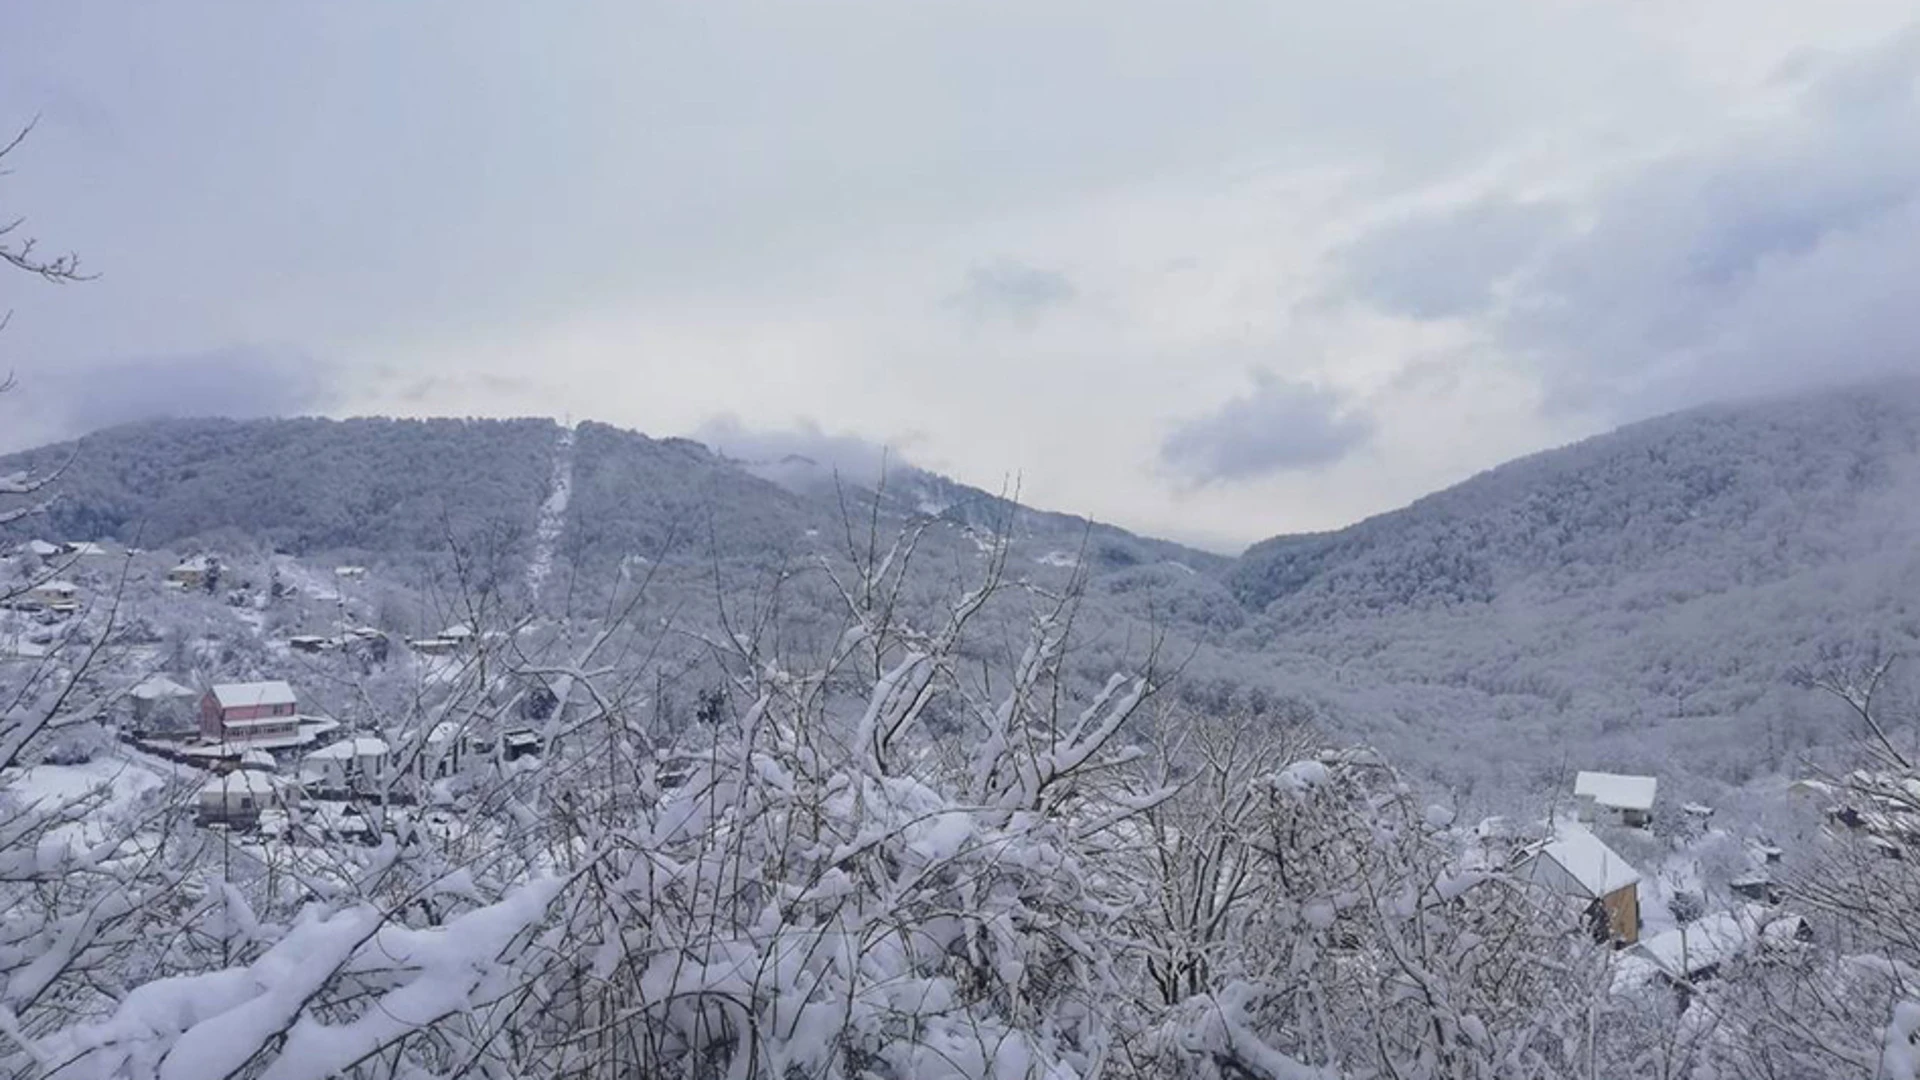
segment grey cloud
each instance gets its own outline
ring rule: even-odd
[[[1196,485],[1247,480],[1276,473],[1332,464],[1363,444],[1372,434],[1372,421],[1364,415],[1346,410],[1338,394],[1257,371],[1252,392],[1229,400],[1212,413],[1180,425],[1163,440],[1160,452],[1162,464],[1183,480]]]
[[[1183,7],[1129,0],[1096,9],[1046,4],[905,5],[883,0],[816,6],[576,4],[565,18],[533,19],[505,0],[405,7],[367,0],[269,7],[183,0],[104,15],[79,5],[18,6],[0,43],[0,68],[24,111],[46,111],[34,168],[9,178],[10,196],[108,274],[88,304],[137,311],[141,328],[187,344],[279,333],[328,345],[517,325],[659,297],[786,288],[825,252],[887,244],[888,229],[1039,214],[1160,176],[1205,175],[1241,158],[1290,167],[1363,160],[1390,176],[1428,176],[1471,160],[1606,89],[1638,43],[1610,18],[1471,0],[1430,12],[1380,0],[1277,17],[1267,0],[1228,0],[1198,19]],[[131,324],[73,316],[49,331],[69,356],[128,351]],[[1634,95],[1657,94],[1658,72],[1637,79]]]
[[[115,360],[63,370],[34,369],[22,373],[18,387],[0,402],[0,415],[10,416],[7,425],[14,447],[72,437],[117,424],[162,417],[217,416],[241,418],[294,415],[324,411],[337,396],[314,360],[297,352],[256,347],[236,347],[208,352]]]
[[[1376,230],[1338,255],[1341,282],[1347,290],[1386,310],[1424,320],[1479,314],[1492,303],[1494,287],[1544,248],[1553,233],[1564,227],[1567,211],[1557,205],[1492,198],[1455,211],[1407,217]]]
[[[1508,281],[1507,296],[1487,312],[1486,328],[1509,351],[1536,366],[1551,405],[1628,419],[1724,397],[1919,370],[1920,306],[1912,302],[1920,271],[1920,54],[1920,29],[1857,56],[1799,63],[1796,107],[1766,129],[1657,160],[1599,192],[1581,211],[1585,227],[1556,235]],[[1361,245],[1374,272],[1348,287],[1383,309],[1427,319],[1486,307],[1480,286],[1433,284],[1454,263],[1474,277],[1488,266],[1488,246],[1505,258],[1514,235],[1481,204],[1410,230],[1385,229]]]
[[[1019,326],[1030,326],[1043,314],[1071,302],[1078,295],[1075,286],[1064,273],[1005,259],[970,269],[963,287],[950,298],[949,302],[978,320],[1006,319]]]
[[[799,418],[791,429],[749,429],[735,416],[724,414],[707,419],[691,436],[720,454],[746,463],[755,474],[795,490],[819,483],[830,483],[836,473],[854,483],[870,486],[881,478],[884,470],[906,467],[907,462],[896,450],[855,435],[827,433],[811,418]]]

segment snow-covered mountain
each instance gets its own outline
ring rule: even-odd
[[[1697,410],[1638,424],[1579,444],[1515,461],[1403,508],[1333,533],[1276,537],[1253,546],[1232,570],[1236,596],[1290,624],[1360,614],[1519,600],[1541,602],[1668,579],[1669,599],[1770,582],[1912,542],[1920,519],[1920,380],[1811,396]]]
[[[1327,536],[1276,539],[1226,561],[908,471],[875,492],[597,425],[472,421],[202,422],[121,429],[13,461],[59,471],[61,498],[0,561],[0,792],[18,986],[30,1051],[78,1075],[369,1076],[472,1072],[684,1074],[686,1062],[739,1064],[749,1041],[821,1075],[1063,1075],[1132,1039],[1116,1077],[1334,1076],[1525,1044],[1536,1076],[1648,1074],[1648,1046],[1821,1077],[1839,1048],[1869,1076],[1883,1046],[1907,1047],[1907,988],[1876,973],[1911,968],[1920,808],[1896,708],[1873,770],[1839,736],[1841,709],[1787,686],[1784,668],[1840,646],[1911,644],[1920,391],[1902,385],[1676,416],[1508,466],[1400,511]],[[1576,768],[1642,774],[1652,820],[1570,806]],[[1842,769],[1788,793],[1800,750],[1830,748]],[[1697,1046],[1660,1026],[1706,1018]],[[289,712],[236,705],[266,687]],[[1829,1008],[1802,1008],[1813,985],[1836,987]]]
[[[298,554],[344,551],[408,555],[444,549],[449,537],[488,531],[516,550],[529,546],[555,483],[553,460],[563,429],[549,420],[303,420],[162,420],[119,427],[4,458],[0,471],[59,472],[60,500],[23,530],[73,539],[111,539],[157,546],[197,540],[247,539]],[[844,531],[841,496],[830,477],[801,459],[771,472],[764,464],[732,461],[689,439],[656,439],[603,424],[583,423],[569,452],[570,484],[559,555],[603,568],[625,556],[666,557],[682,554],[746,557],[790,552],[813,532]],[[908,466],[890,473],[880,494],[881,523],[891,528],[913,519],[933,519],[960,532],[1015,527],[1021,543],[1062,560],[1078,559],[1084,543],[1090,562],[1114,570],[1172,560],[1205,571],[1225,571],[1227,559],[1068,515],[1028,510],[1012,501]],[[860,525],[867,525],[867,490],[854,488]]]
[[[1011,574],[1048,582],[1086,571],[1088,626],[1122,639],[1153,630],[1193,653],[1185,673],[1190,692],[1215,700],[1249,688],[1314,707],[1333,726],[1378,741],[1450,782],[1531,788],[1568,764],[1679,768],[1716,782],[1786,767],[1801,751],[1837,735],[1833,716],[1787,685],[1783,673],[1829,649],[1914,643],[1920,626],[1920,381],[1895,383],[1681,413],[1511,463],[1398,510],[1332,533],[1272,538],[1231,560],[1069,516],[1020,508],[1012,500],[907,466],[894,471],[876,497],[803,460],[740,463],[693,443],[582,423],[569,441],[549,420],[167,421],[117,428],[7,459],[0,470],[63,466],[58,503],[24,528],[35,535],[189,547],[243,546],[405,563],[461,543],[508,561],[504,577],[546,580],[549,605],[597,598],[635,559],[679,566],[684,589],[711,589],[714,567],[762,568],[818,559],[915,521],[926,527],[916,565],[929,594],[966,578],[986,550],[985,536],[1012,526]]]
[[[1404,508],[1332,533],[1274,538],[1251,547],[1228,574],[1236,598],[1261,613],[1239,637],[1242,649],[1311,656],[1349,717],[1384,741],[1414,748],[1458,777],[1561,769],[1570,759],[1651,768],[1674,763],[1729,781],[1789,764],[1800,751],[1832,734],[1833,715],[1786,685],[1785,672],[1832,649],[1912,646],[1920,621],[1920,382],[1902,381],[1791,398],[1708,408],[1661,418],[1503,466]]]

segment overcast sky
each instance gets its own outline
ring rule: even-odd
[[[0,125],[41,120],[0,181],[0,213],[100,274],[83,286],[0,279],[0,360],[22,383],[0,406],[0,442],[11,448],[149,414],[567,415],[758,449],[864,462],[880,443],[917,463],[990,488],[1017,474],[1027,501],[1226,550],[1277,532],[1338,527],[1513,457],[1648,415],[1739,394],[1920,369],[1920,32],[1911,0],[1454,0],[1446,4],[1237,0],[462,3],[15,0],[0,7]]]

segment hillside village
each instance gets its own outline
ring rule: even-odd
[[[844,548],[820,502],[846,493],[749,487],[792,548],[605,551],[626,542],[570,518],[588,484],[568,430],[548,450],[549,489],[529,527],[447,533],[448,550],[282,544],[235,532],[144,548],[104,536],[17,539],[0,560],[0,676],[56,719],[0,777],[10,798],[53,809],[34,823],[45,853],[156,852],[178,864],[137,882],[210,972],[265,941],[293,941],[329,898],[398,896],[410,929],[450,941],[460,920],[514,915],[596,946],[548,953],[574,979],[571,957],[624,954],[605,913],[635,909],[708,959],[675,975],[646,967],[644,1001],[726,974],[744,953],[775,971],[766,1009],[813,994],[874,993],[910,976],[941,987],[993,985],[956,1021],[935,996],[880,1025],[886,1042],[955,1022],[971,1030],[1002,1001],[1103,985],[1089,968],[1057,986],[1036,971],[1072,963],[1038,927],[1068,925],[1086,956],[1136,972],[1138,991],[1106,991],[1102,1024],[1158,1023],[1181,1034],[1133,1075],[1172,1075],[1263,1033],[1273,1046],[1320,1021],[1246,988],[1296,977],[1366,1024],[1326,1032],[1355,1055],[1381,1052],[1360,1035],[1392,1029],[1416,1057],[1456,1030],[1581,1031],[1529,1044],[1559,1077],[1575,1051],[1612,1061],[1707,1060],[1764,1037],[1779,998],[1810,980],[1862,996],[1899,992],[1859,976],[1856,903],[1895,904],[1920,849],[1920,788],[1898,758],[1900,727],[1876,759],[1830,737],[1788,771],[1738,779],[1690,754],[1655,755],[1633,727],[1539,751],[1559,707],[1533,692],[1494,694],[1513,739],[1476,748],[1481,785],[1451,783],[1453,758],[1405,753],[1407,715],[1390,708],[1402,754],[1374,746],[1345,710],[1379,692],[1345,669],[1352,696],[1323,693],[1328,640],[1293,659],[1248,650],[1265,622],[1220,618],[1220,562],[1041,516],[1033,523],[917,477],[904,494],[869,493],[874,540]],[[884,942],[902,918],[944,948],[843,970],[788,963],[786,919]],[[512,907],[560,867],[617,864],[614,892],[557,917]],[[1792,688],[1812,708],[1874,712],[1836,665]],[[1822,1040],[1872,1038],[1836,996],[1816,1011]],[[1444,680],[1396,692],[1462,709],[1473,700]],[[1416,1006],[1405,985],[1434,978],[1462,1002]],[[1429,742],[1464,739],[1442,713],[1422,720]],[[697,1041],[704,1019],[648,1021]],[[968,947],[999,958],[952,973]],[[570,1030],[587,1006],[568,1004],[551,1021]],[[1433,952],[1408,953],[1407,918]],[[340,977],[340,994],[370,993],[358,975]],[[1161,684],[1158,651],[1182,658]],[[650,965],[643,942],[619,964]]]
[[[64,790],[104,771],[142,773],[191,786],[198,825],[248,834],[248,842],[378,843],[379,831],[402,827],[411,809],[453,806],[448,783],[540,756],[546,741],[530,727],[439,722],[423,733],[400,732],[401,746],[388,745],[390,718],[357,709],[344,721],[295,685],[332,685],[383,670],[431,685],[457,682],[474,663],[480,636],[460,622],[429,633],[392,635],[364,621],[378,616],[365,566],[312,570],[285,556],[236,561],[209,551],[186,556],[92,542],[60,543],[32,540],[0,559],[0,576],[13,579],[0,610],[0,664],[27,671],[94,643],[109,646],[86,674],[98,719],[63,734],[33,769],[33,782]],[[153,785],[117,776],[113,787]]]
[[[291,852],[431,835],[443,843],[475,843],[488,827],[473,812],[504,777],[539,769],[544,756],[565,753],[537,721],[514,726],[440,719],[425,728],[396,728],[382,715],[331,708],[299,688],[401,672],[424,689],[474,676],[486,652],[512,646],[514,633],[478,630],[471,622],[395,618],[394,598],[406,591],[365,565],[312,568],[288,556],[234,558],[208,550],[185,556],[102,543],[33,540],[0,561],[15,593],[0,613],[0,639],[12,664],[32,664],[102,631],[101,616],[110,607],[120,649],[90,679],[101,698],[97,739],[77,731],[54,745],[30,771],[28,788],[69,789],[106,774],[116,790],[144,791],[164,782],[190,786],[195,824],[224,834],[265,867],[279,845]],[[1775,880],[1795,858],[1789,838],[1728,821],[1704,803],[1663,798],[1660,777],[1583,770],[1546,799],[1550,810],[1537,821],[1493,816],[1457,833],[1464,857],[1531,883],[1562,910],[1566,931],[1612,947],[1615,991],[1632,995],[1671,995],[1684,1007],[1729,963],[1761,961],[1814,940],[1819,922],[1792,902]],[[1857,773],[1839,786],[1812,780],[1793,785],[1787,819],[1813,829],[1863,830],[1893,858],[1908,857],[1920,832],[1913,782],[1855,805],[1845,793],[1871,790],[1873,777]],[[224,616],[226,629],[197,638],[172,627]],[[242,659],[233,656],[235,626],[257,636]]]

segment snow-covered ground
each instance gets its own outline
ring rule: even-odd
[[[24,768],[8,777],[5,787],[8,796],[22,804],[35,804],[44,809],[54,809],[86,799],[99,799],[97,806],[92,804],[85,820],[54,829],[50,836],[81,845],[100,842],[106,837],[107,822],[115,821],[144,794],[163,786],[165,778],[145,763],[110,754],[102,754],[88,762],[75,765],[42,764]]]
[[[564,531],[566,514],[571,497],[575,435],[571,426],[562,428],[554,450],[554,472],[551,492],[541,508],[536,530],[534,545],[528,568],[527,585],[530,598],[537,603],[546,579],[551,575],[559,543]]]

